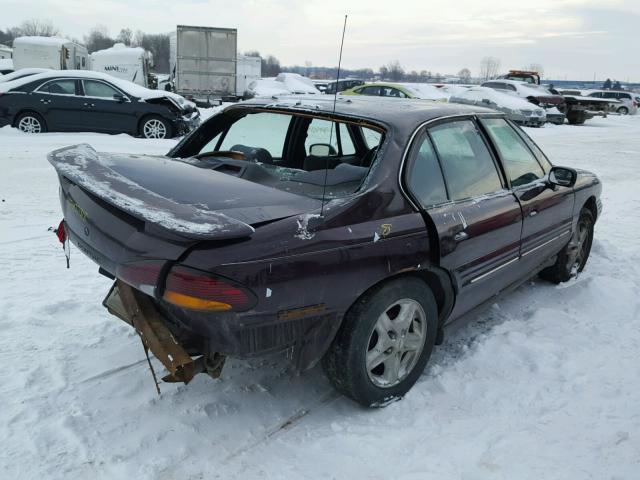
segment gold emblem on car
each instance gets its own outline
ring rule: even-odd
[[[380,235],[381,237],[385,237],[389,235],[391,233],[392,225],[390,224],[382,224],[380,227]]]

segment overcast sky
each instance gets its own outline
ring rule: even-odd
[[[504,71],[536,62],[544,66],[546,78],[588,79],[609,77],[621,80],[640,81],[640,0],[470,0],[432,1],[326,0],[320,1],[284,0],[1,0],[0,28],[8,28],[34,16],[49,19],[67,36],[82,38],[93,25],[105,25],[113,37],[124,27],[152,33],[169,32],[178,24],[238,28],[239,51],[258,50],[263,54],[274,54],[285,65],[310,63],[325,66],[336,65],[344,15],[349,14],[343,58],[344,66],[350,68],[371,67],[375,69],[397,58],[406,70],[426,70],[443,73],[455,73],[465,66],[477,75],[481,57],[488,55],[499,57]]]

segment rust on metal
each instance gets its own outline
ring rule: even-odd
[[[202,361],[194,360],[175,339],[164,323],[158,311],[149,297],[117,279],[104,304],[109,312],[133,326],[139,334],[144,344],[165,367],[170,374],[162,380],[168,381],[189,383],[196,374],[202,371]]]

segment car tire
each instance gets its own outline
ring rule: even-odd
[[[622,115],[627,115],[629,114],[629,110],[627,107],[623,106],[617,109],[617,113],[621,114]]]
[[[574,125],[580,125],[584,124],[587,118],[585,113],[583,112],[570,112],[566,117],[569,124]]]
[[[341,393],[364,406],[383,406],[404,396],[415,383],[423,371],[430,356],[437,337],[438,323],[438,312],[435,299],[429,287],[418,278],[406,277],[388,282],[362,296],[347,312],[340,329],[322,362],[325,373],[334,387]]]
[[[582,208],[576,229],[570,241],[559,253],[554,265],[545,269],[540,272],[540,277],[556,284],[565,282],[574,277],[583,270],[589,257],[593,240],[594,224],[594,218],[592,212],[587,208]]]
[[[143,119],[140,124],[140,135],[145,138],[150,139],[168,139],[173,137],[173,129],[170,123],[165,119],[159,116],[154,115],[152,116],[148,116]]]
[[[16,128],[26,133],[43,133],[47,132],[47,127],[45,122],[41,115],[37,113],[28,111],[20,114],[16,119],[14,124]]]

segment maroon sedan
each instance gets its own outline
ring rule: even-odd
[[[423,371],[435,344],[442,342],[446,328],[539,273],[553,282],[565,281],[583,269],[590,253],[594,224],[600,213],[600,181],[592,173],[554,166],[529,137],[501,114],[486,109],[413,100],[353,98],[318,99],[258,99],[228,107],[187,136],[166,157],[98,153],[86,144],[51,152],[49,159],[59,173],[64,220],[58,233],[63,241],[67,237],[100,266],[100,272],[116,281],[104,304],[113,313],[133,325],[171,374],[166,379],[188,381],[198,371],[218,375],[227,356],[246,357],[286,350],[301,371],[320,361],[336,389],[364,405],[380,405],[406,394]]]

